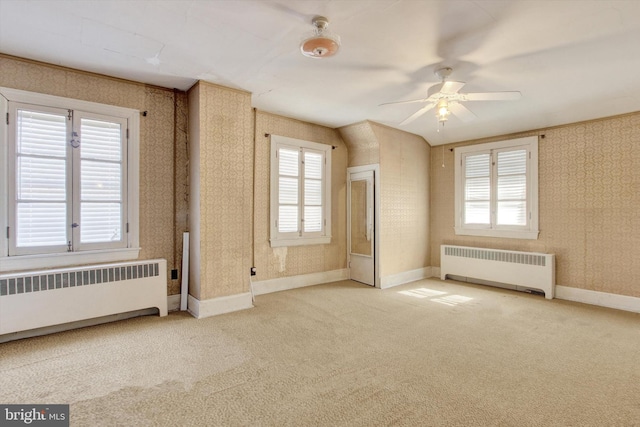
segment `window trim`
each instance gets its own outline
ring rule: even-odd
[[[126,118],[129,131],[127,149],[127,199],[126,216],[129,227],[126,248],[89,250],[65,253],[50,253],[9,256],[9,240],[5,234],[9,223],[9,203],[3,203],[3,207],[0,211],[0,225],[3,238],[0,238],[0,272],[12,271],[33,268],[49,268],[103,262],[111,262],[137,259],[139,255],[139,165],[140,153],[139,149],[140,119],[140,111],[134,109],[32,92],[9,88],[0,87],[0,108],[5,115],[9,110],[9,102],[23,103],[46,107],[80,110],[94,114]],[[8,164],[9,126],[5,117],[0,122],[0,163],[3,167],[3,172],[0,172],[0,200],[8,202],[9,192],[9,169]]]
[[[270,247],[279,247],[322,244],[328,244],[331,240],[331,155],[332,146],[324,144],[271,134],[270,180]],[[279,184],[279,175],[277,155],[278,149],[283,146],[310,150],[323,153],[325,161],[323,168],[323,217],[325,224],[322,233],[314,232],[304,235],[299,231],[297,236],[293,233],[279,233],[276,224],[278,218],[279,206],[278,188]],[[303,206],[304,201],[300,198],[298,207]]]
[[[526,137],[482,144],[472,145],[454,148],[455,162],[455,225],[454,229],[456,235],[525,239],[535,240],[539,237],[538,220],[538,136]],[[487,226],[475,225],[464,225],[463,220],[464,193],[463,156],[470,154],[479,154],[483,152],[500,151],[525,147],[530,155],[527,161],[527,205],[530,218],[526,227],[514,226],[501,226],[497,229],[493,223]],[[492,193],[494,188],[492,183]],[[492,213],[492,218],[496,217]],[[492,169],[492,177],[494,172]]]

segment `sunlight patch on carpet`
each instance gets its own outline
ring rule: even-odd
[[[474,298],[457,295],[447,295],[447,292],[430,289],[422,287],[424,288],[418,288],[411,290],[398,291],[399,294],[421,299],[426,298],[431,298],[430,301],[431,301],[450,306],[455,306],[466,303]]]
[[[440,291],[424,288],[418,288],[413,290],[399,291],[398,293],[405,295],[411,296],[417,298],[425,298],[443,295],[447,294],[446,292]]]

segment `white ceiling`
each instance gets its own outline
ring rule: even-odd
[[[528,130],[636,111],[640,111],[640,1],[570,0],[511,1],[325,0],[231,0],[127,1],[101,0],[0,0],[0,52],[186,91],[198,79],[252,92],[254,108],[336,128],[368,119],[423,136],[432,145]],[[519,90],[523,99],[516,101],[477,101],[464,104],[478,116],[470,123],[451,118],[439,134],[433,111],[402,127],[398,124],[418,109],[420,104],[378,106],[383,102],[424,98],[429,87],[439,81],[432,72],[443,65],[455,68],[450,79],[467,82],[461,92]],[[311,19],[315,14],[329,17],[331,31],[341,36],[342,46],[337,56],[320,60],[303,57],[298,48],[303,35],[312,30]]]

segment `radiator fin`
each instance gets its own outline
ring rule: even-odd
[[[102,267],[82,270],[59,272],[52,274],[31,274],[24,276],[4,278],[0,278],[0,296],[10,295],[58,289],[63,288],[115,282],[140,278],[153,277],[159,276],[160,271],[158,262],[124,266]]]
[[[501,251],[449,246],[445,246],[445,255],[450,256],[478,259],[512,263],[539,266],[546,266],[546,256],[528,253]]]

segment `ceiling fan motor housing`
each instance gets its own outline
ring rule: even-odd
[[[450,76],[453,70],[449,67],[444,67],[434,71],[434,74],[440,79],[444,81],[445,80]]]

